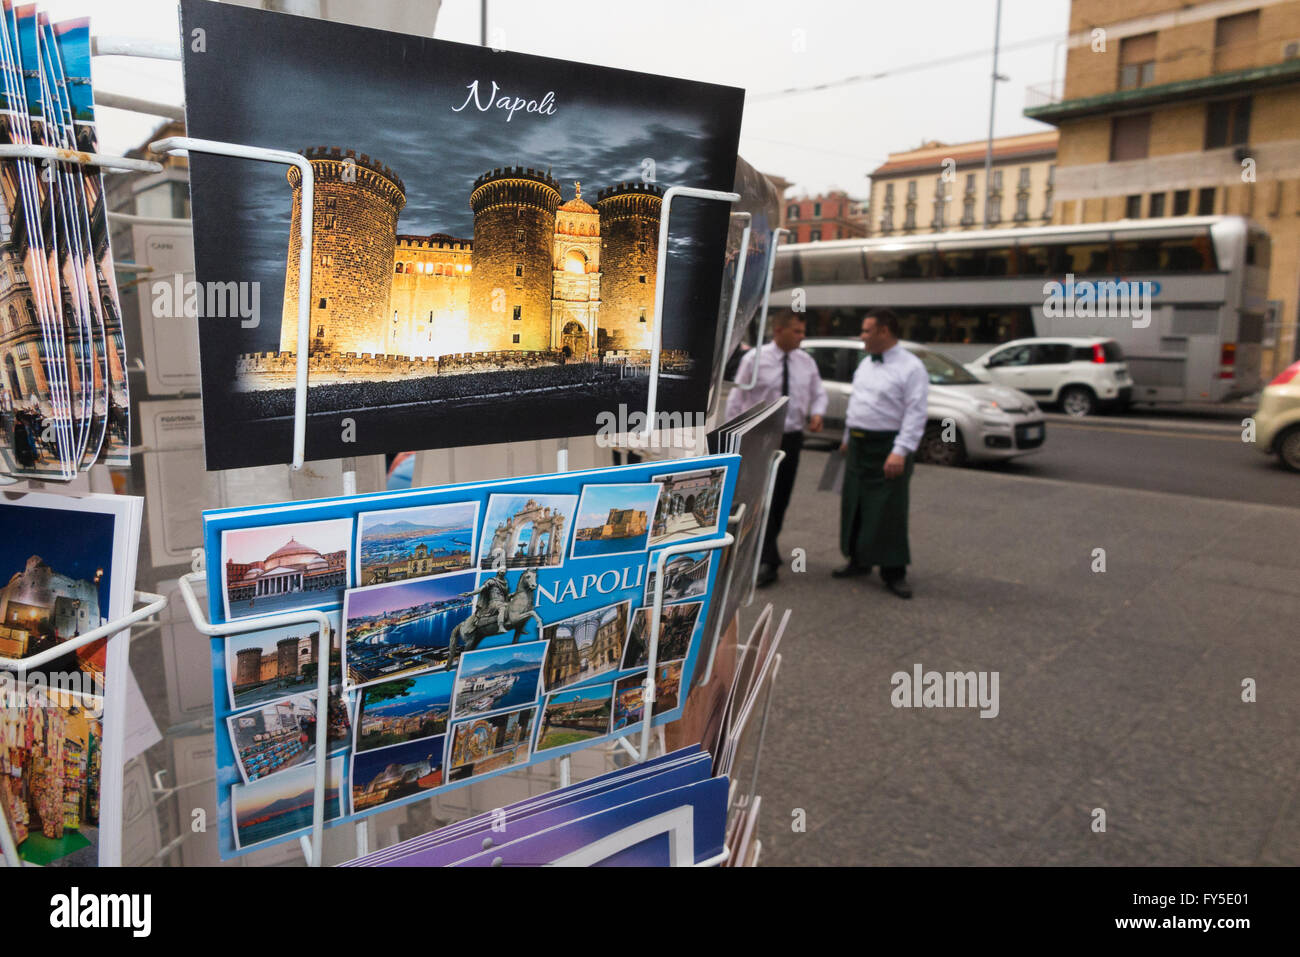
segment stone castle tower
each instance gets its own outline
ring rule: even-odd
[[[320,146],[302,151],[311,164],[314,177],[314,199],[309,353],[384,353],[390,324],[389,307],[394,271],[397,219],[406,202],[404,184],[390,169],[367,155]],[[301,206],[301,172],[294,166],[287,174],[293,191],[292,216],[283,306],[280,351],[297,353],[297,340]]]
[[[240,650],[236,654],[236,671],[233,684],[238,687],[260,682],[262,653],[260,648],[249,648]]]
[[[580,183],[575,182],[575,198],[558,207],[554,233],[551,308],[551,345],[570,357],[585,360],[595,346],[601,300],[600,218],[597,210],[582,199]]]
[[[470,352],[468,317],[469,288],[472,272],[472,242],[442,233],[425,236],[397,235],[391,297],[389,305],[389,328],[384,354],[423,358],[448,353]]]
[[[471,351],[520,350],[547,350],[551,348],[552,251],[557,211],[561,198],[559,184],[547,173],[527,167],[505,167],[484,174],[475,181],[469,202],[474,215],[473,264],[469,294],[469,344]]]
[[[601,189],[597,196],[600,226],[600,260],[603,268],[600,347],[611,349],[650,349],[652,345],[658,240],[663,190],[654,184],[634,182]]]

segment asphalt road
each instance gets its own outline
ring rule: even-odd
[[[762,863],[773,865],[852,864],[1300,864],[1300,644],[1300,508],[1300,477],[1274,470],[1253,448],[1187,435],[1118,433],[1102,421],[1049,429],[1049,450],[1031,465],[996,469],[917,468],[912,487],[913,602],[898,601],[873,579],[833,580],[828,573],[839,564],[836,496],[816,490],[826,453],[806,452],[779,546],[807,551],[807,572],[782,571],[780,581],[742,612],[742,635],[767,600],[792,611],[760,770]],[[970,709],[893,707],[893,674],[927,670],[999,673],[999,714],[986,720]],[[1245,680],[1254,681],[1256,701],[1242,701]],[[1098,548],[1105,550],[1106,571],[1093,570]]]

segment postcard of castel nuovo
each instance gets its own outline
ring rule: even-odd
[[[182,0],[188,136],[299,153],[309,161],[313,179],[307,459],[594,434],[600,412],[646,408],[663,193],[673,184],[729,191],[734,180],[743,90],[355,27],[199,0]],[[302,177],[297,167],[193,152],[189,156],[198,288],[237,291],[258,309],[222,310],[235,297],[201,296],[200,340],[207,466],[219,469],[289,461],[291,453],[299,307]],[[717,326],[730,207],[725,203],[680,198],[672,204],[664,299],[658,410],[684,414],[704,410]],[[574,60],[602,58],[585,40],[584,19],[603,15],[600,5],[570,8]]]

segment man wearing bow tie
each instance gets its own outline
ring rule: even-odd
[[[888,308],[869,311],[862,321],[861,336],[867,351],[854,374],[842,450],[847,454],[841,513],[841,551],[850,561],[832,573],[838,579],[870,574],[878,564],[887,589],[900,598],[912,598],[912,588],[906,580],[906,567],[910,562],[908,535],[909,486],[915,452],[925,432],[929,378],[922,361],[899,344],[899,320]]]

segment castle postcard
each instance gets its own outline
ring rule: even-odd
[[[310,459],[594,434],[601,414],[646,410],[655,336],[660,344],[656,422],[679,424],[706,408],[722,289],[730,206],[686,197],[672,202],[659,329],[654,326],[664,192],[675,185],[730,191],[735,175],[743,90],[344,25],[201,0],[181,0],[187,122],[191,137],[297,153],[312,172],[309,313],[305,341],[300,336],[301,232],[306,196],[300,167],[191,152],[190,167],[207,466],[219,469],[285,462],[291,459],[296,371],[305,352],[308,377],[306,457]]]

